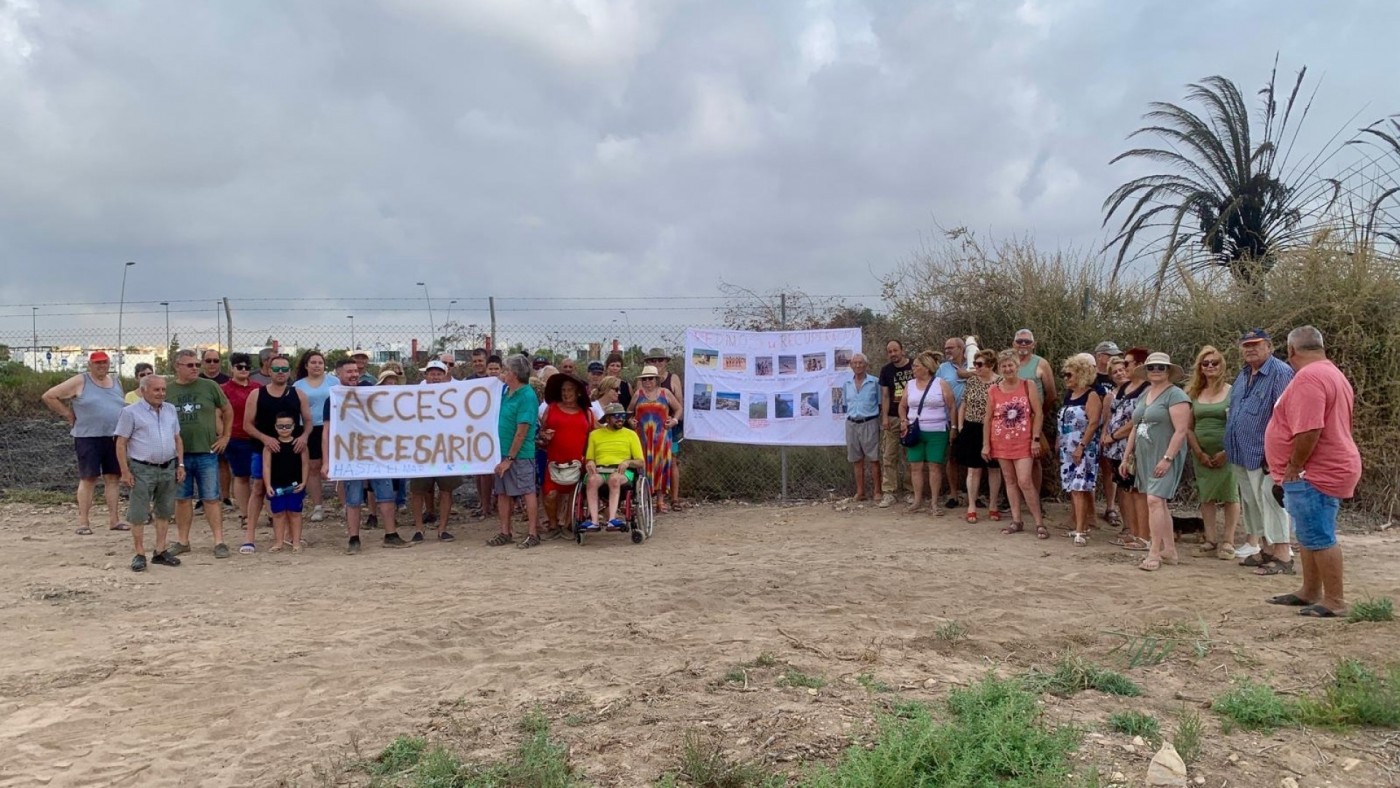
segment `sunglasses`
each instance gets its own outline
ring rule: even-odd
[[[293,424],[276,424],[275,429],[280,431],[287,430],[293,430],[296,426]]]
[[[137,379],[141,379],[154,373],[148,371],[144,371],[137,374]]]
[[[220,359],[216,358],[211,359],[204,359],[202,363],[209,364],[216,364],[220,362]]]
[[[1014,339],[1014,344],[1020,346],[1032,345],[1034,340],[1022,338]]]
[[[984,362],[982,361],[975,361],[974,363],[974,367],[981,368],[986,366]]]
[[[189,368],[194,368],[198,366],[198,364],[194,362],[184,362],[186,363],[181,363],[176,366],[179,366]]]
[[[268,368],[275,373],[282,372],[280,373],[290,372],[290,366],[279,366],[275,365]]]
[[[1203,360],[1200,364],[1201,367],[1206,368],[1212,368],[1217,367],[1221,365],[1221,360]]]
[[[1170,368],[1166,365],[1158,364],[1146,365],[1145,369],[1149,372],[1165,372]]]
[[[248,370],[251,368],[249,364],[243,364],[241,363],[232,365],[233,369],[242,371],[243,370]]]

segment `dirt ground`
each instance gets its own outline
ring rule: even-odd
[[[1253,675],[1286,692],[1305,693],[1322,683],[1336,658],[1395,659],[1398,625],[1305,620],[1262,600],[1295,587],[1296,578],[1257,578],[1230,562],[1195,558],[1151,575],[1135,569],[1136,556],[1110,546],[1101,531],[1082,549],[1062,537],[1000,536],[994,523],[828,504],[793,506],[704,505],[659,518],[655,538],[641,546],[604,534],[582,547],[558,540],[529,551],[484,546],[493,526],[477,520],[454,526],[458,542],[384,551],[371,530],[362,555],[344,556],[338,516],[310,529],[305,553],[212,558],[208,532],[199,521],[184,566],[131,573],[127,534],[74,535],[72,506],[0,505],[0,654],[0,785],[264,786],[361,784],[368,779],[352,765],[403,733],[448,741],[472,759],[502,758],[520,739],[519,720],[534,707],[546,714],[577,767],[596,785],[648,785],[678,765],[685,733],[702,730],[732,755],[794,774],[871,737],[875,712],[901,700],[932,700],[993,670],[1008,675],[1050,664],[1067,649],[1112,667],[1116,632],[1195,628],[1203,634],[1162,664],[1127,671],[1148,693],[1136,700],[1086,692],[1067,700],[1046,697],[1048,716],[1090,730],[1076,759],[1139,785],[1153,750],[1105,729],[1109,713],[1137,709],[1155,714],[1169,732],[1183,707],[1203,710],[1205,750],[1191,772],[1209,786],[1278,786],[1290,775],[1299,786],[1386,786],[1400,777],[1400,735],[1299,730],[1225,735],[1205,705],[1236,677]],[[1400,596],[1400,529],[1345,536],[1350,597]],[[787,667],[827,679],[820,690],[779,685]],[[767,651],[779,662],[725,682],[726,673]],[[939,639],[933,630],[953,620],[967,628],[965,641]],[[894,691],[870,692],[873,681]]]

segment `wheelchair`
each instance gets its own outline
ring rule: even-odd
[[[623,496],[618,508],[618,518],[626,523],[618,532],[629,533],[632,544],[640,544],[653,535],[655,517],[653,499],[649,479],[644,472],[638,470],[635,479],[622,485],[618,492]],[[585,473],[575,486],[572,498],[571,511],[574,526],[573,530],[576,543],[582,546],[586,533],[579,528],[580,524],[589,519],[587,500],[587,477]],[[598,490],[600,517],[605,516],[611,491],[605,480]]]

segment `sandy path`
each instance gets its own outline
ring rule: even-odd
[[[870,510],[839,512],[827,506],[706,506],[658,520],[657,538],[640,547],[603,535],[582,548],[560,540],[529,551],[484,547],[485,522],[456,527],[458,542],[382,551],[371,531],[362,556],[340,555],[338,524],[313,527],[307,553],[212,559],[206,532],[196,525],[196,550],[180,568],[130,573],[126,535],[72,536],[61,511],[0,507],[0,571],[6,579],[0,611],[0,785],[273,785],[284,779],[332,782],[353,736],[372,754],[396,735],[446,725],[486,756],[514,742],[513,724],[535,703],[562,714],[571,707],[592,722],[558,732],[575,747],[574,758],[601,784],[647,784],[673,763],[683,730],[698,724],[755,725],[786,709],[805,722],[789,730],[793,757],[834,752],[868,713],[869,701],[857,692],[809,718],[797,713],[813,699],[795,691],[729,692],[716,679],[765,649],[835,679],[868,671],[928,698],[998,662],[1032,665],[1069,646],[1103,647],[1101,629],[1137,629],[1154,620],[1205,619],[1223,648],[1249,649],[1250,662],[1201,675],[1188,666],[1142,678],[1165,705],[1178,690],[1224,685],[1233,669],[1268,677],[1301,670],[1316,677],[1340,654],[1370,655],[1396,631],[1299,620],[1261,602],[1267,595],[1293,589],[1294,578],[1255,578],[1223,561],[1196,559],[1151,575],[1134,570],[1135,557],[1107,546],[1105,536],[1078,550],[1065,538],[1001,537],[992,524]],[[1366,535],[1348,539],[1351,594],[1400,596],[1400,538]],[[933,625],[953,618],[967,625],[973,638],[953,652],[929,636]],[[802,751],[801,739],[824,748]]]

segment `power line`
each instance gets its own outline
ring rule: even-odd
[[[271,302],[311,303],[398,302],[423,303],[422,297],[327,297],[305,297],[254,297],[229,299],[236,304]],[[746,303],[764,300],[764,297],[737,299],[726,296],[678,296],[668,295],[646,296],[610,296],[606,298],[608,304],[644,302],[712,301]],[[0,308],[99,306],[118,305],[117,301],[69,301],[65,302],[40,302],[0,304]],[[502,304],[514,301],[537,302],[555,302],[578,301],[593,303],[604,300],[596,297],[561,297],[521,296],[521,297],[497,297],[497,309],[501,312]],[[125,305],[196,304],[207,304],[208,298],[194,299],[126,300]],[[883,298],[881,294],[802,294],[807,299],[856,299]],[[464,296],[442,295],[434,296],[432,300],[486,301],[487,296]]]

